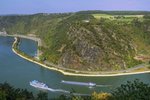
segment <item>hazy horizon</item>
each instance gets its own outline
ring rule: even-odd
[[[16,14],[18,13],[14,14],[16,13],[12,14],[0,14],[0,16],[4,16],[7,15],[5,16],[10,15],[28,15],[41,14],[56,14],[63,13],[61,14],[66,13],[75,13],[80,11],[75,11],[73,12],[54,12],[56,13],[52,12],[54,13],[50,12],[44,12],[30,13],[22,13]],[[81,11],[131,11],[136,12],[136,11],[136,10],[80,10]],[[141,11],[142,12],[150,12],[150,11],[146,11],[142,10]],[[138,12],[139,11],[141,10],[138,10],[137,11]]]
[[[7,0],[3,1],[0,1],[0,15],[18,14],[28,14],[45,13],[58,13],[75,12],[79,11],[94,10],[111,11],[150,11],[150,5],[149,7],[150,1],[146,0],[85,0],[87,1],[83,0],[82,1],[78,0],[74,1],[70,0],[54,0],[56,1],[50,0],[44,0],[46,1],[38,0],[32,0],[28,1],[24,0]]]

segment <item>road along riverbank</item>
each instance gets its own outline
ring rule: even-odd
[[[101,77],[110,76],[117,76],[128,75],[141,74],[146,73],[150,73],[150,70],[146,71],[144,71],[138,72],[140,71],[136,72],[130,72],[116,73],[118,72],[114,73],[100,74],[90,74],[86,73],[74,72],[70,72],[63,69],[50,66],[47,65],[42,62],[39,61],[34,58],[28,56],[23,54],[24,53],[19,52],[19,50],[17,50],[17,46],[18,38],[17,37],[13,38],[16,40],[13,42],[12,49],[13,52],[22,58],[34,63],[39,65],[45,68],[52,70],[58,71],[65,75],[74,76],[85,76],[98,77],[103,76]]]

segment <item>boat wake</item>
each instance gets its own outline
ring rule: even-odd
[[[89,95],[90,94],[85,94],[75,93],[61,89],[57,89],[49,88],[48,85],[45,84],[36,80],[34,80],[30,82],[30,85],[36,88],[42,89],[45,90],[52,92],[59,92],[67,94],[80,95],[81,96],[85,95]]]
[[[96,85],[96,87],[111,87],[113,85]]]
[[[49,88],[48,85],[45,84],[36,80],[34,80],[30,82],[30,85],[36,88],[37,88],[50,91],[51,92],[59,92],[67,94],[79,95],[81,96],[90,95],[88,94],[84,94],[76,93],[68,91],[61,89],[57,89]],[[88,86],[89,88],[100,87],[107,87],[112,85],[96,85],[96,83],[88,82],[89,83],[84,82],[80,82],[70,81],[66,81],[62,80],[61,83],[75,85]]]
[[[70,93],[70,91],[68,91],[61,89],[56,89],[50,88],[45,84],[36,80],[34,80],[30,82],[30,85],[36,88],[37,88],[50,91],[53,92],[57,92]]]
[[[96,85],[96,83],[88,82],[82,82],[70,81],[66,81],[62,80],[61,83],[73,85],[78,85],[82,86],[95,87]]]
[[[52,92],[59,92],[66,93],[70,93],[70,91],[68,91],[61,89],[55,89],[50,88],[46,89]]]

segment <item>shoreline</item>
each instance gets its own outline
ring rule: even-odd
[[[139,74],[150,73],[150,70],[146,71],[136,72],[132,72],[118,73],[110,74],[112,73],[108,74],[88,74],[76,73],[68,72],[58,68],[48,66],[44,64],[34,60],[26,57],[20,54],[16,51],[15,52],[14,46],[17,42],[17,38],[14,36],[12,36],[16,39],[15,40],[13,43],[12,47],[12,51],[17,55],[26,60],[39,65],[42,67],[46,68],[50,70],[54,70],[59,72],[63,74],[63,75],[74,76],[79,76],[94,77],[103,77],[118,76],[133,75]],[[28,37],[27,39],[29,39]]]

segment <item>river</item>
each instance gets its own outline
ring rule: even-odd
[[[10,37],[1,37],[0,35],[0,83],[5,82],[7,82],[17,88],[25,88],[34,93],[38,93],[40,91],[39,90],[29,85],[29,82],[35,79],[45,83],[51,88],[58,89],[63,89],[69,91],[73,91],[73,90],[78,93],[85,94],[89,94],[95,91],[99,92],[103,91],[104,92],[110,92],[114,89],[122,84],[126,83],[126,81],[131,81],[135,79],[139,79],[145,83],[149,83],[150,85],[150,73],[144,74],[133,75],[121,76],[101,77],[89,77],[69,76],[65,76],[59,72],[46,69],[38,65],[25,60],[13,53],[11,47],[14,40],[14,38]],[[37,43],[34,41],[26,39],[21,39],[20,45],[19,49],[28,54],[32,56],[36,55],[37,51]],[[86,82],[93,82],[100,85],[104,84],[105,85],[112,85],[108,87],[99,87],[91,88],[84,86],[78,86],[63,84],[62,85],[61,80],[73,81]],[[56,97],[59,95],[64,94],[62,93],[55,92],[55,93],[52,92],[48,92],[50,98],[51,97]]]

